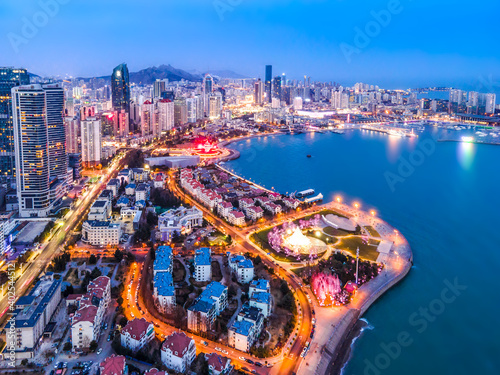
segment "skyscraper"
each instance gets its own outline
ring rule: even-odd
[[[270,104],[271,100],[272,96],[271,97],[272,81],[272,65],[266,65],[265,76],[265,86],[266,99]]]
[[[218,119],[221,117],[222,109],[222,96],[220,92],[217,92],[209,96],[209,115],[210,119]]]
[[[144,102],[142,106],[141,107],[141,132],[142,136],[146,136],[151,134],[153,133],[154,123],[154,105],[151,101],[147,100],[149,101]]]
[[[129,114],[130,96],[129,71],[126,64],[121,64],[114,68],[111,78],[112,94],[112,103],[114,111],[119,111],[124,110]]]
[[[204,93],[207,95],[212,93],[213,89],[213,78],[211,75],[207,74],[204,79]]]
[[[281,78],[280,76],[276,76],[273,80],[272,85],[272,98],[274,98],[280,100],[281,100]]]
[[[255,81],[254,94],[254,103],[257,104],[262,104],[263,98],[263,85],[261,80],[259,79],[256,83]]]
[[[163,91],[164,93],[166,89],[166,80],[164,80],[156,79],[154,86],[153,97],[156,98],[160,98]]]
[[[21,85],[29,84],[30,80],[26,69],[0,68],[0,176],[14,176],[15,172],[14,138],[12,112],[12,100],[11,91],[13,87]]]
[[[163,99],[158,102],[159,122],[159,127],[160,133],[164,133],[169,131],[173,129],[174,125],[174,104],[171,100],[167,99]]]
[[[12,91],[12,98],[16,175],[17,191],[19,207],[19,216],[24,217],[45,217],[49,215],[52,205],[50,194],[50,178],[51,164],[49,158],[49,136],[47,116],[50,111],[51,117],[56,109],[47,107],[53,104],[55,100],[47,100],[47,91],[39,84],[14,87]]]
[[[206,74],[203,84],[204,104],[204,110],[205,116],[208,116],[209,110],[209,95],[212,93],[213,89],[213,78],[208,74]]]
[[[101,121],[95,117],[90,117],[85,120],[81,121],[81,136],[82,158],[82,163],[85,167],[90,168],[97,167],[101,162],[102,137],[101,134]]]
[[[66,151],[66,133],[64,123],[64,90],[60,85],[44,85],[43,88],[45,92],[46,108],[46,117],[48,133],[49,161],[49,176],[51,180],[57,179],[64,180],[67,173],[68,165]]]
[[[79,119],[72,117],[65,117],[66,137],[66,149],[67,153],[78,153],[79,151],[78,137],[79,129]]]

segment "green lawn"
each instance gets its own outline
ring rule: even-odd
[[[356,256],[356,250],[359,246],[360,254],[361,258],[375,262],[377,259],[379,254],[377,250],[380,241],[375,240],[371,240],[366,245],[360,237],[349,237],[347,238],[340,238],[340,241],[336,244],[336,248],[343,250],[348,251],[351,255]]]
[[[325,233],[330,236],[335,237],[340,237],[345,236],[352,235],[352,233],[339,229],[337,229],[329,226],[324,228],[323,229],[324,233]]]
[[[371,226],[365,226],[364,228],[369,232],[370,236],[379,238],[381,237],[379,233]]]

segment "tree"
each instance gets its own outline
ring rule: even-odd
[[[126,326],[128,322],[127,318],[123,316],[123,317],[120,318],[119,323],[121,327],[125,327]]]
[[[94,340],[92,340],[89,346],[89,350],[93,352],[97,349],[98,345],[98,343]]]
[[[97,257],[93,254],[91,254],[89,258],[89,264],[91,265],[95,265],[97,262]]]
[[[71,343],[70,342],[66,342],[63,347],[63,351],[70,351],[72,347]]]
[[[74,293],[74,289],[72,284],[68,285],[62,294],[63,294],[63,297],[67,297],[69,294],[73,294]]]
[[[22,366],[27,366],[28,364],[28,358],[27,360],[26,358],[22,360],[21,363]]]
[[[259,256],[257,256],[254,260],[254,266],[257,266],[262,263],[262,258]]]
[[[114,257],[117,262],[119,262],[123,259],[123,255],[122,251],[121,251],[117,249],[114,253]]]

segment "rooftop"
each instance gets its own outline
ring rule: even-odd
[[[257,303],[261,303],[268,304],[269,305],[271,301],[271,297],[270,293],[264,292],[254,292],[251,297],[251,300],[257,302]]]
[[[227,287],[219,282],[215,281],[212,281],[201,294],[202,297],[209,298],[213,297],[216,298],[220,298],[224,292],[227,288]]]
[[[265,279],[257,279],[259,280],[254,280],[250,283],[250,287],[261,290],[269,290],[269,281]]]
[[[30,298],[26,298],[21,302],[24,304],[31,303],[23,308],[17,308],[23,306],[20,304],[16,304],[17,315],[16,318],[16,327],[33,327],[41,316],[42,316],[47,305],[60,289],[62,282],[61,280],[40,280],[30,292],[28,296]]]
[[[180,358],[182,358],[184,354],[188,351],[190,345],[193,340],[187,336],[184,332],[176,332],[166,337],[166,338],[162,345],[161,350],[164,351],[171,350],[172,354]]]
[[[140,319],[134,319],[130,321],[128,321],[126,326],[122,329],[121,333],[124,334],[128,334],[133,338],[138,340],[140,339],[147,334],[148,328],[153,324],[142,318]]]
[[[249,336],[254,324],[250,322],[245,320],[241,320],[241,321],[236,320],[230,328],[230,330],[231,330],[241,335],[245,336]]]
[[[121,375],[125,373],[126,363],[124,356],[117,356],[113,353],[111,356],[106,358],[103,362],[100,363],[100,375]]]
[[[211,252],[210,248],[200,248],[200,249],[196,251],[194,261],[195,266],[199,266],[210,265],[211,263]]]
[[[162,296],[169,297],[175,296],[175,289],[173,285],[173,280],[171,272],[158,272],[154,277],[154,287],[156,288],[158,295]]]

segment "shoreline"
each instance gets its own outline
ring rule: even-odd
[[[400,243],[394,242],[388,256],[383,272],[376,278],[360,287],[360,300],[346,307],[347,311],[343,312],[340,320],[334,327],[326,342],[316,344],[321,348],[319,357],[313,372],[300,366],[297,373],[340,374],[342,370],[352,358],[352,344],[362,331],[364,322],[360,320],[373,303],[389,290],[403,280],[409,272],[413,264],[413,254],[406,239],[400,233],[396,240]],[[376,225],[384,229],[384,233],[398,233],[394,227],[379,218]],[[332,206],[339,211],[351,211],[349,207],[336,202],[328,202],[317,207],[325,207]],[[243,140],[262,136],[266,136],[271,134],[257,134],[236,139],[226,142],[224,146]],[[368,213],[359,211],[364,217],[369,217]],[[308,362],[315,362],[315,357],[308,358]],[[360,226],[363,221],[360,214],[358,218]],[[380,231],[382,240],[388,238]],[[236,157],[229,160],[238,159]],[[274,133],[277,135],[282,133]]]

